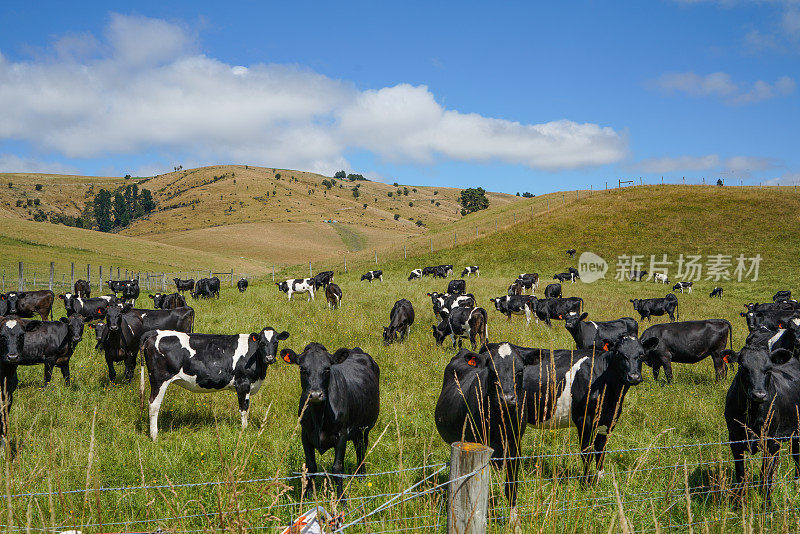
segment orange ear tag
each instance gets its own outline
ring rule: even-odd
[[[609,350],[609,346],[608,343],[605,343],[603,347],[604,352]]]
[[[467,363],[471,366],[475,367],[477,366],[477,362],[475,358],[473,357],[471,357],[468,361]]]
[[[252,335],[251,336],[251,341],[256,342],[258,341],[258,337],[254,334]]]
[[[728,362],[729,364],[728,356],[726,355],[724,356],[723,357],[723,362],[727,364]]]

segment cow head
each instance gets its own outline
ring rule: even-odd
[[[278,342],[289,338],[290,334],[286,331],[278,332],[271,327],[266,327],[259,333],[251,333],[248,338],[248,355],[247,353],[248,365],[252,358],[259,355],[263,358],[263,362],[267,365],[275,363],[278,352]]]
[[[397,332],[388,327],[383,327],[383,333],[384,345],[388,346],[392,343],[397,340]]]
[[[28,321],[24,323],[21,321],[13,319],[9,319],[4,321],[0,322],[0,359],[4,363],[17,363],[22,353],[24,342],[24,334],[37,328],[41,325],[41,321]]]
[[[497,311],[501,311],[502,303],[508,299],[501,297],[497,298],[492,298],[488,300],[493,303]]]
[[[164,304],[164,300],[167,296],[163,294],[157,293],[154,295],[149,293],[148,297],[152,299],[154,308],[158,309],[162,309]]]
[[[288,283],[285,281],[283,282],[277,282],[275,283],[279,290],[280,291],[285,293],[288,292],[289,287]]]
[[[432,325],[433,336],[437,344],[440,345],[442,344],[451,331],[448,319],[444,319],[437,325]]]
[[[747,397],[752,403],[764,403],[767,399],[768,377],[775,368],[785,364],[792,358],[792,352],[784,348],[779,348],[771,351],[764,345],[745,345],[738,353],[732,350],[724,351],[726,362],[739,364],[739,370],[737,374],[737,378]]]
[[[17,315],[19,312],[18,307],[19,301],[25,297],[25,292],[10,292],[6,294],[6,298],[7,306],[6,315]]]
[[[630,301],[633,305],[634,310],[637,311],[639,310],[639,305],[641,301],[641,299],[630,299]]]
[[[525,409],[523,383],[524,362],[519,352],[509,343],[496,344],[492,343],[482,349],[480,355],[463,350],[459,353],[466,360],[468,364],[477,367],[485,367],[488,372],[488,394],[493,406],[500,406],[510,411],[517,409]]]
[[[82,339],[84,328],[84,322],[82,317],[78,314],[74,314],[66,318],[61,317],[60,321],[68,326],[68,329],[72,343],[75,344],[79,343]]]
[[[655,347],[658,343],[658,338],[651,338],[647,339],[644,345],[640,342],[638,338],[631,336],[624,336],[616,340],[603,340],[604,347],[607,347],[608,353],[611,360],[611,365],[625,385],[632,386],[639,384],[643,381],[641,370],[646,351]]]
[[[132,309],[131,304],[124,304],[118,303],[108,306],[106,309],[106,325],[109,331],[114,332],[119,331],[122,323],[123,315]]]
[[[588,317],[588,313],[585,312],[579,315],[578,313],[573,311],[574,312],[570,312],[564,316],[565,324],[565,328],[568,330],[572,330],[578,327],[578,325]]]
[[[325,403],[328,397],[332,366],[346,360],[350,353],[349,349],[340,349],[332,356],[322,344],[312,342],[306,346],[302,353],[298,354],[291,349],[285,348],[280,351],[281,357],[286,363],[300,366],[300,379],[302,391],[301,398],[301,404],[318,405]]]
[[[93,324],[89,324],[89,327],[95,331],[96,342],[95,349],[101,351],[103,343],[105,337],[108,330],[105,324],[106,323],[98,322]]]

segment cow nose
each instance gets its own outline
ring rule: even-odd
[[[325,397],[324,392],[320,391],[316,390],[318,391],[313,391],[309,393],[309,401],[313,404],[318,404],[322,402],[323,402]]]
[[[628,383],[632,385],[634,385],[638,384],[642,381],[642,377],[640,373],[636,372],[631,372],[633,373],[628,373],[627,378]]]
[[[511,406],[515,406],[516,404],[516,394],[513,393],[503,394],[503,400],[506,405]]]
[[[755,390],[757,391],[753,391],[752,395],[753,399],[757,401],[757,402],[761,402],[765,400],[767,396],[766,392],[762,390]]]

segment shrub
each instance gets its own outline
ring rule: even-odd
[[[39,206],[40,204],[40,200],[39,198],[35,198],[33,202],[35,206]]]
[[[400,216],[399,214],[394,214],[394,219],[395,221],[399,220]]]
[[[420,220],[417,220],[415,224],[417,225],[415,226],[421,227],[425,224]]]
[[[35,186],[35,190],[38,191],[42,191],[43,187],[43,185],[37,183]]]
[[[389,198],[393,197],[393,191],[392,193],[391,191],[387,193],[387,195]]]
[[[485,209],[489,207],[489,201],[485,194],[485,189],[478,187],[480,188],[469,188],[461,191],[459,203],[462,205],[462,215],[473,212]]]
[[[409,207],[413,207],[414,206],[413,202],[410,202],[408,203]]]

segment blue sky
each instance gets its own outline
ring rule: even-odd
[[[390,182],[482,187],[509,192],[600,187],[623,176],[670,181],[726,178],[731,183],[799,183],[800,2],[697,1],[649,2],[493,3],[264,3],[138,2],[133,10],[130,3],[2,3],[0,15],[0,172],[35,171],[146,175],[166,171],[178,164],[246,163],[331,173],[340,167]]]

